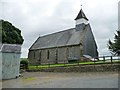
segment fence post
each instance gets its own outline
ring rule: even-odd
[[[79,58],[78,60],[78,67],[79,65]]]
[[[94,66],[95,64],[95,57],[94,59]]]
[[[65,59],[64,61],[64,67],[65,65]]]
[[[38,69],[38,61],[36,61],[36,69]]]
[[[98,62],[99,61],[99,57],[97,57]]]
[[[111,65],[113,63],[112,60],[113,59],[111,55]]]
[[[105,56],[103,56],[103,60],[105,64]]]
[[[50,69],[50,60],[48,60],[48,66]]]
[[[39,66],[37,63],[37,71]]]

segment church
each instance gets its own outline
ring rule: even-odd
[[[63,31],[58,32],[43,36],[39,37],[38,38],[29,49],[28,58],[30,60],[30,64],[33,65],[48,64],[65,63],[69,63],[70,60],[78,60],[80,61],[82,56],[84,55],[88,55],[94,58],[98,57],[97,45],[93,34],[92,31],[91,26],[90,26],[88,18],[87,18],[82,9],[81,9],[76,18],[75,19],[75,28],[71,28]]]

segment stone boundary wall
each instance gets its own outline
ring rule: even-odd
[[[38,72],[36,71],[45,72],[103,72],[112,71],[119,72],[120,70],[120,64],[102,64],[100,65],[82,65],[78,66],[66,67],[57,67],[44,69],[36,70],[26,70],[29,72]]]

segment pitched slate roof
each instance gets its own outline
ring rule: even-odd
[[[29,50],[41,49],[55,47],[65,46],[72,45],[76,45],[80,44],[81,41],[84,37],[85,33],[89,28],[90,30],[89,25],[90,24],[86,25],[81,24],[80,29],[82,29],[78,31],[78,29],[76,32],[75,28],[73,28],[59,32],[43,36],[38,38],[35,42],[30,48]],[[86,30],[83,30],[83,26],[84,28]]]
[[[88,20],[82,9],[81,9],[79,13],[75,19],[76,20],[82,18],[86,19],[87,20]]]

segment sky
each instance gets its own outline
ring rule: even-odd
[[[98,48],[99,54],[100,56],[107,55],[111,55],[108,49],[107,44],[109,39],[113,40],[114,36],[114,35],[118,29],[118,4],[119,0],[0,0],[0,13],[0,18],[10,22],[15,26],[21,30],[23,38],[24,38],[24,42],[22,46],[22,52],[21,57],[23,58],[27,58],[29,49],[39,36],[43,36],[52,33],[57,32],[71,28],[74,28],[75,26],[75,19],[81,8],[81,4],[82,4],[82,8],[88,19],[92,29]]]

